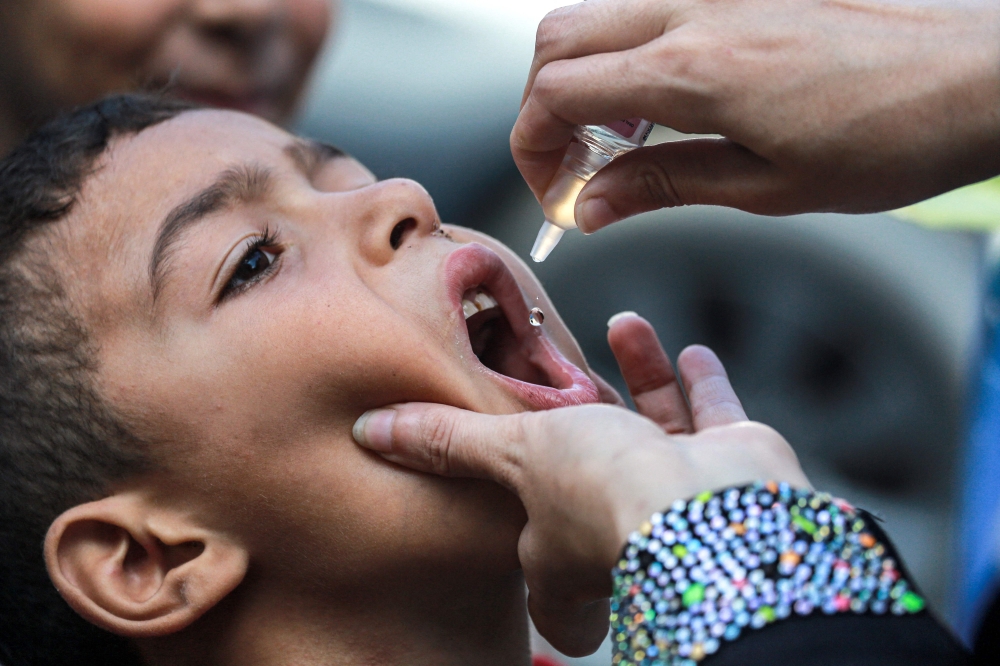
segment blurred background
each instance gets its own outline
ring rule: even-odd
[[[635,310],[653,322],[672,358],[688,343],[705,343],[718,351],[751,418],[773,425],[793,444],[814,484],[848,498],[884,518],[917,581],[939,610],[948,608],[956,483],[970,375],[980,336],[981,278],[987,242],[983,234],[924,228],[890,215],[812,215],[775,219],[706,207],[694,207],[645,215],[589,238],[573,232],[536,271],[597,371],[624,390],[605,340],[606,320],[620,310]],[[535,26],[548,10],[566,3],[556,0],[345,0],[339,30],[323,57],[296,130],[334,143],[356,156],[380,177],[406,176],[418,180],[433,194],[443,221],[470,226],[496,236],[525,258],[542,219],[540,208],[518,175],[507,145],[532,55]],[[594,657],[564,662],[607,666],[610,649],[607,643]],[[658,127],[650,141],[676,140],[677,134]],[[537,652],[553,652],[538,638]]]

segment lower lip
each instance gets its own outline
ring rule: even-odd
[[[543,362],[549,375],[562,374],[565,381],[565,388],[553,388],[528,383],[485,369],[508,386],[509,390],[524,402],[537,410],[552,409],[569,406],[599,402],[599,394],[596,386],[589,376],[563,356],[549,339],[540,334],[537,339],[540,349],[534,350],[548,357]]]
[[[503,310],[514,333],[528,348],[532,361],[540,365],[559,388],[531,384],[503,375],[481,365],[482,369],[502,384],[523,403],[536,410],[552,409],[567,406],[600,402],[597,387],[587,374],[568,360],[544,333],[542,329],[531,326],[528,320],[529,313],[515,279],[497,254],[478,243],[469,243],[451,253],[444,265],[445,286],[452,300],[453,310],[464,326],[464,316],[461,305],[461,299],[467,289],[483,284],[487,286]]]

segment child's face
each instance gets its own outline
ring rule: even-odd
[[[0,33],[8,41],[0,68],[0,79],[20,90],[13,103],[41,106],[49,112],[89,101],[111,92],[132,90],[139,86],[161,86],[174,80],[178,95],[214,106],[241,109],[275,121],[285,118],[292,111],[330,21],[334,0],[13,0]]]
[[[370,585],[360,572],[384,574],[453,557],[516,568],[515,546],[523,519],[519,504],[502,489],[479,481],[440,479],[403,470],[354,445],[350,427],[365,410],[401,401],[433,401],[489,413],[512,413],[599,400],[581,353],[531,273],[501,244],[464,229],[441,229],[431,199],[417,183],[403,180],[376,181],[364,167],[348,157],[326,158],[296,138],[257,118],[226,111],[195,111],[113,143],[65,224],[54,226],[49,245],[98,348],[100,390],[142,439],[150,440],[165,469],[140,483],[153,494],[185,505],[243,540],[259,564],[314,579],[318,575]],[[462,306],[480,290],[500,304],[466,321]],[[537,304],[547,313],[541,329],[528,325],[528,309]]]

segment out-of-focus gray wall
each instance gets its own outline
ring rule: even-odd
[[[439,12],[417,12],[418,1],[345,0],[338,32],[331,41],[317,69],[312,89],[296,127],[299,131],[332,142],[362,160],[379,178],[410,177],[420,181],[432,194],[444,222],[476,225],[482,201],[494,201],[501,195],[496,184],[508,182],[517,175],[509,153],[508,136],[515,119],[532,54],[533,31],[510,23],[491,25],[476,21],[476,16],[463,13],[451,20]]]
[[[596,369],[623,389],[604,339],[606,319],[620,310],[635,309],[654,323],[672,357],[689,343],[709,344],[719,352],[751,417],[776,427],[795,447],[815,486],[836,492],[882,516],[916,578],[939,609],[946,610],[957,471],[970,366],[975,357],[979,323],[982,238],[972,234],[931,232],[886,216],[809,215],[776,220],[704,206],[649,214],[588,237],[570,233],[546,263],[534,267]],[[531,58],[534,27],[463,14],[451,17],[436,0],[423,12],[420,0],[346,0],[339,35],[321,65],[297,129],[345,147],[381,177],[406,176],[422,182],[434,196],[443,220],[489,231],[526,257],[542,214],[513,167],[507,142]],[[595,666],[608,663],[608,644],[593,658],[565,662]],[[658,140],[673,138],[658,129]]]

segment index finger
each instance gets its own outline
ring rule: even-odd
[[[391,461],[412,469],[444,476],[484,478],[514,489],[523,458],[524,433],[521,415],[495,416],[482,414],[444,405],[427,403],[406,403],[366,412],[355,423],[352,432],[357,443]]]
[[[590,0],[555,9],[543,18],[536,31],[535,51],[521,103],[522,108],[527,99],[539,70],[550,62],[594,54],[625,50],[645,43],[664,33],[672,11],[671,2],[644,0]]]
[[[711,102],[699,87],[686,85],[684,46],[666,38],[625,51],[591,55],[548,63],[537,74],[531,90],[516,120],[510,136],[511,151],[516,165],[539,200],[555,174],[577,125],[603,125],[625,118],[642,118],[687,133],[711,134],[723,132]]]

